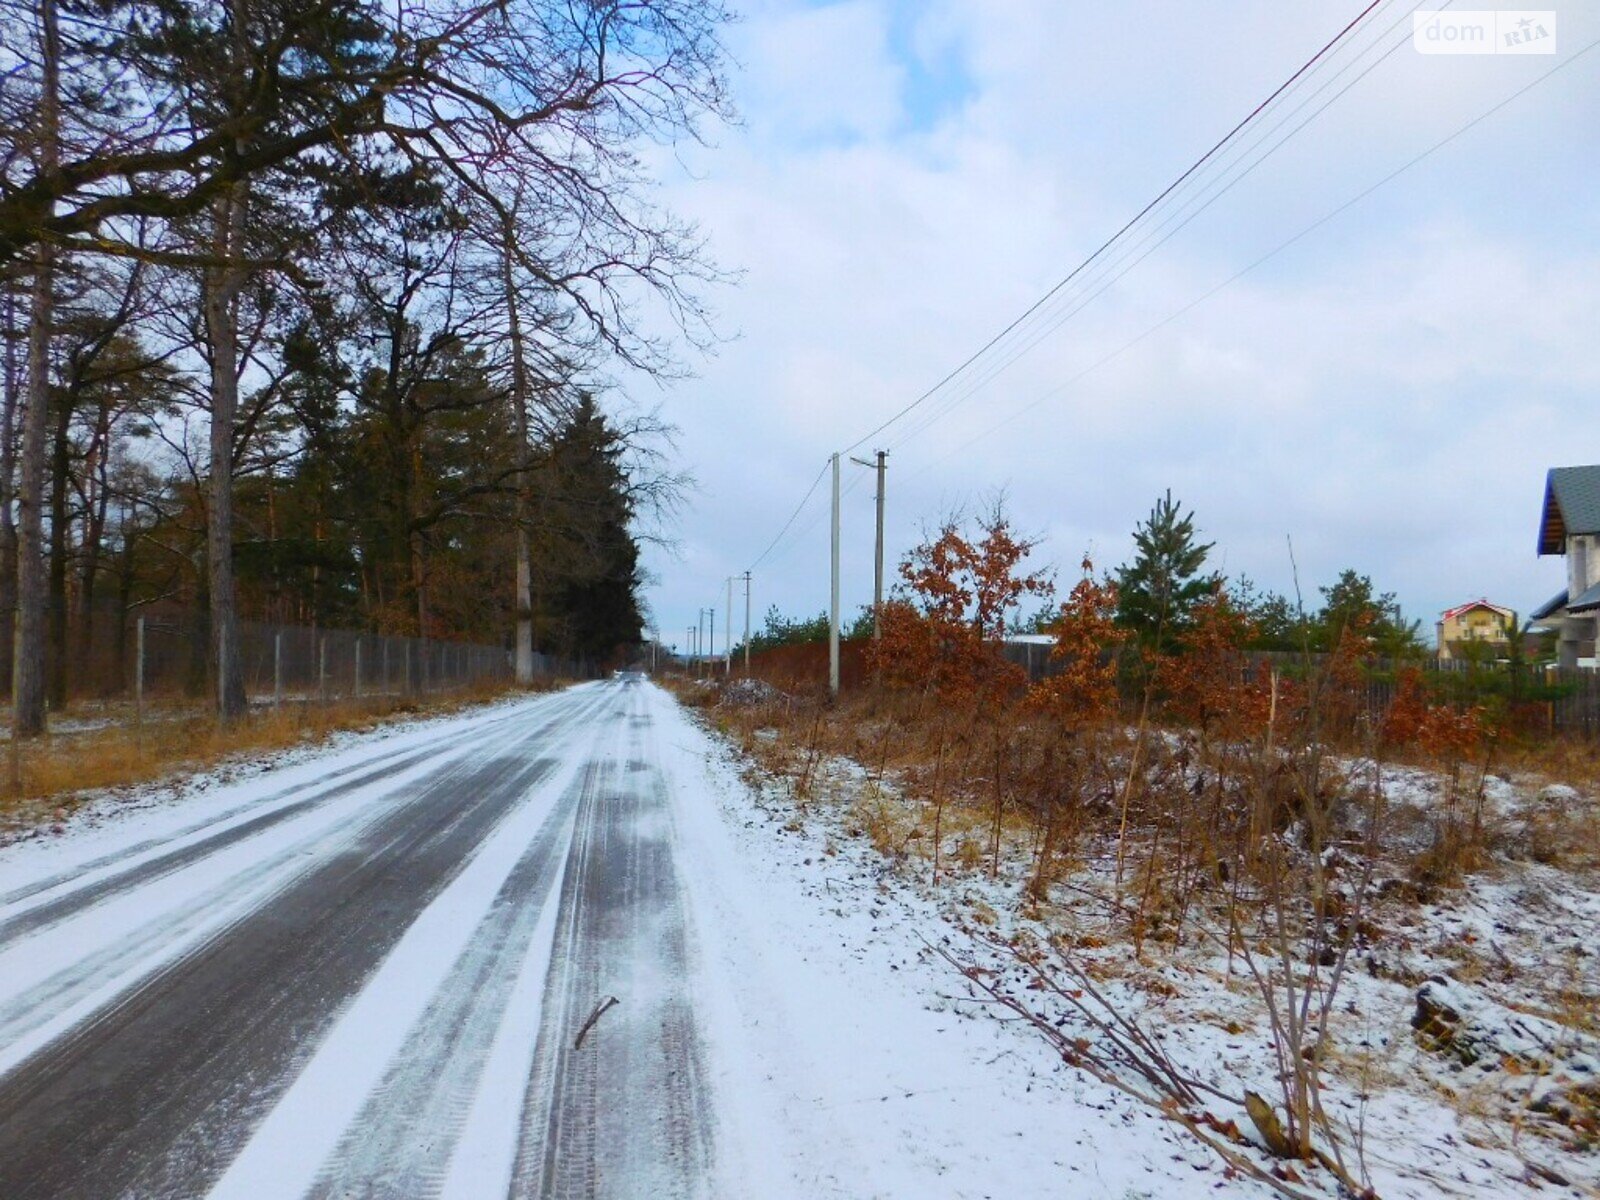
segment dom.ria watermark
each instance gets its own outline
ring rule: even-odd
[[[1556,54],[1556,11],[1483,10],[1479,11],[1440,11],[1414,12],[1413,42],[1417,51],[1426,54]]]

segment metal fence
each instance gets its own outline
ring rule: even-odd
[[[1432,656],[1405,660],[1374,659],[1362,664],[1360,701],[1369,719],[1380,719],[1392,703],[1402,670],[1421,669],[1430,695],[1463,705],[1484,705],[1513,730],[1530,734],[1561,734],[1600,739],[1600,671],[1589,669],[1564,669],[1530,662],[1442,660]],[[1246,656],[1246,671],[1276,670],[1289,678],[1317,671],[1327,659],[1325,654],[1293,652],[1254,652]],[[1048,643],[1008,642],[1002,650],[1007,659],[1025,668],[1031,681],[1058,671]],[[1138,678],[1136,672],[1120,672],[1125,682]]]
[[[240,661],[246,692],[253,703],[315,702],[421,694],[510,679],[514,672],[511,650],[503,645],[379,635],[368,632],[243,621],[240,626]],[[208,621],[190,612],[148,613],[138,617],[97,612],[92,622],[75,622],[64,654],[47,653],[51,673],[61,671],[68,701],[210,699],[214,677]],[[535,655],[535,672],[541,675],[570,674],[574,666],[545,655]]]

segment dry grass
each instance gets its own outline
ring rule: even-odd
[[[1597,1023],[1592,977],[1537,960],[1538,945],[1482,945],[1453,925],[1450,940],[1426,943],[1430,908],[1463,887],[1500,886],[1528,864],[1570,872],[1576,888],[1600,865],[1600,754],[1580,743],[1486,747],[1448,767],[1417,752],[1383,764],[1418,767],[1402,790],[1385,770],[1383,793],[1375,793],[1362,746],[1271,748],[1198,738],[1191,730],[1165,726],[1150,734],[1138,759],[1129,757],[1135,734],[1113,722],[1096,741],[1063,741],[1026,709],[996,714],[949,711],[914,694],[863,690],[837,700],[804,694],[755,705],[719,704],[717,689],[689,684],[683,697],[751,758],[756,776],[777,784],[795,806],[791,828],[824,810],[909,876],[953,884],[971,926],[1000,937],[1009,923],[977,895],[1006,895],[968,887],[1000,861],[1006,881],[1030,876],[1016,898],[1017,914],[1042,922],[1097,979],[1115,977],[1153,1004],[1172,998],[1172,982],[1141,968],[1199,962],[1226,945],[1229,965],[1252,962],[1251,974],[1220,984],[1257,1013],[1214,1016],[1220,1027],[1271,1037],[1292,1069],[1271,1107],[1297,1131],[1296,1156],[1326,1161],[1330,1147],[1345,1178],[1360,1172],[1366,1132],[1326,1117],[1317,1098],[1331,1079],[1361,1096],[1413,1086],[1418,1071],[1401,1067],[1371,1036],[1371,1018],[1334,1001],[1343,961],[1407,989],[1438,970],[1580,1031]],[[1538,1134],[1566,1140],[1594,1115],[1509,1114],[1502,1079],[1492,1087],[1442,1095],[1503,1140],[1512,1120],[1527,1118]],[[1270,1033],[1267,1012],[1284,1028],[1290,999],[1279,979],[1309,978],[1326,1004],[1288,1035]],[[1409,1006],[1377,1018],[1403,1040]],[[1125,879],[1118,852],[1127,840]]]
[[[14,828],[60,818],[98,790],[138,785],[171,776],[207,770],[232,759],[274,754],[291,748],[316,745],[341,732],[369,730],[391,720],[414,715],[444,715],[503,697],[515,689],[503,684],[485,685],[440,695],[406,699],[390,697],[327,704],[301,703],[254,711],[244,718],[227,723],[181,708],[153,709],[140,727],[129,723],[58,735],[3,747],[5,785],[0,803],[0,825]],[[553,690],[563,682],[553,680],[537,683],[534,690]]]

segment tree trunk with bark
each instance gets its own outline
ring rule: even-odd
[[[233,565],[233,443],[238,405],[239,357],[236,299],[242,283],[240,268],[235,263],[238,230],[244,214],[240,185],[234,184],[215,202],[211,253],[216,264],[206,269],[204,305],[211,358],[211,407],[208,520],[208,564],[209,610],[217,715],[224,721],[240,717],[248,710],[238,646],[238,625]]]
[[[0,645],[10,652],[15,631],[17,570],[17,534],[14,509],[16,474],[16,424],[21,386],[17,350],[16,301],[16,280],[6,279],[3,302],[4,370],[3,391],[0,395]],[[11,681],[11,654],[0,655],[0,685],[9,693]]]
[[[515,679],[520,684],[531,684],[534,673],[533,621],[532,607],[529,486],[530,454],[528,426],[529,382],[524,341],[513,271],[513,226],[506,221],[502,259],[505,296],[512,354],[512,400],[518,472],[514,514],[516,559],[515,578],[515,612],[516,624]]]
[[[42,514],[53,316],[54,246],[42,239],[34,247],[34,271],[28,328],[27,399],[20,466],[17,597],[18,617],[14,634],[13,683],[13,737],[26,739],[44,734],[46,726],[45,666],[45,620],[46,590]],[[53,177],[59,166],[59,65],[60,49],[55,0],[39,0],[41,84],[38,112],[40,176]]]
[[[46,657],[47,684],[46,688],[47,704],[58,712],[67,702],[68,680],[68,601],[67,590],[69,543],[71,520],[69,512],[71,405],[61,391],[57,391],[54,427],[51,431],[49,500],[50,522],[48,565],[48,645]]]

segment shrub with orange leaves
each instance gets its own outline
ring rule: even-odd
[[[1245,649],[1256,633],[1251,617],[1232,603],[1225,590],[1220,587],[1193,609],[1190,628],[1184,632],[1182,652],[1169,662],[1163,676],[1169,710],[1195,726],[1203,736],[1215,730],[1250,734],[1265,727],[1271,707],[1271,685],[1263,672],[1253,671]]]
[[[1399,672],[1393,696],[1385,711],[1380,728],[1380,735],[1383,745],[1390,747],[1405,747],[1417,745],[1421,731],[1428,720],[1430,706],[1425,696],[1421,670],[1415,667],[1408,667]]]
[[[954,521],[945,523],[935,537],[917,546],[900,565],[905,595],[883,606],[880,637],[871,654],[870,665],[883,681],[891,685],[932,688],[942,699],[963,703],[998,701],[1019,690],[1026,682],[1023,670],[1003,657],[1002,642],[1009,617],[1026,595],[1048,596],[1054,588],[1046,572],[1023,573],[1020,566],[1038,543],[1015,535],[999,506],[980,523],[980,538],[969,538]]]
[[[1115,714],[1119,700],[1116,657],[1107,653],[1126,639],[1126,631],[1116,626],[1117,591],[1114,583],[1094,580],[1092,562],[1086,557],[1082,563],[1082,577],[1047,628],[1055,640],[1050,656],[1059,670],[1034,684],[1028,694],[1029,703],[1053,716],[1068,732],[1076,732],[1105,721]]]
[[[1413,748],[1446,764],[1457,764],[1478,750],[1487,731],[1484,710],[1480,707],[1461,708],[1431,702],[1427,699],[1422,670],[1409,666],[1398,676],[1395,693],[1385,712],[1381,728],[1382,741],[1388,746]]]

